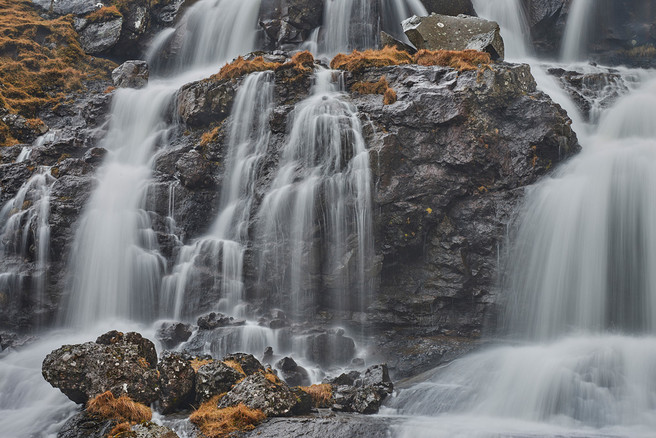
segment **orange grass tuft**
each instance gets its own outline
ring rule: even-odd
[[[315,384],[313,385],[299,388],[308,394],[312,397],[313,407],[318,408],[326,408],[331,406],[333,399],[333,394],[332,385],[328,384]]]
[[[464,71],[479,70],[490,66],[491,60],[489,53],[472,50],[457,51],[439,50],[435,51],[421,50],[414,55],[415,63],[419,65],[430,66],[441,66],[450,67],[461,72]]]
[[[271,372],[266,372],[264,375],[267,380],[276,385],[281,385],[282,383],[280,379],[274,374]]]
[[[218,74],[211,76],[211,80],[217,81],[229,79],[235,79],[254,72],[271,70],[276,71],[280,69],[289,69],[294,71],[300,75],[312,71],[314,66],[314,57],[309,51],[303,51],[295,54],[288,63],[269,62],[265,61],[263,57],[259,56],[251,60],[246,60],[240,56],[234,61],[222,67]]]
[[[142,404],[135,402],[125,394],[116,399],[110,390],[97,396],[87,403],[87,412],[94,414],[107,419],[114,419],[120,422],[133,422],[138,423],[150,421],[152,417],[152,413],[150,408]]]
[[[204,365],[211,363],[215,360],[211,359],[203,359],[195,358],[190,361],[190,365],[191,365],[195,372],[198,372],[199,368]]]
[[[124,422],[117,424],[109,433],[107,437],[108,438],[120,438],[127,435],[128,434],[132,431],[131,427],[132,427],[130,423],[128,422]]]
[[[34,117],[39,111],[63,101],[67,93],[82,90],[82,81],[93,78],[107,79],[115,64],[109,61],[87,56],[82,50],[70,16],[53,19],[42,18],[30,0],[0,0],[0,80],[0,107],[29,118]],[[0,146],[15,142],[7,133],[6,127],[0,123]]]
[[[390,87],[384,75],[376,82],[357,82],[351,87],[351,91],[360,93],[361,94],[378,94],[383,95],[383,105],[389,105],[395,103],[397,100],[396,92]]]
[[[116,6],[112,5],[112,6],[101,7],[101,8],[95,11],[90,13],[85,17],[88,22],[91,23],[101,22],[108,21],[113,19],[123,17]]]
[[[234,432],[253,430],[257,424],[263,421],[266,417],[264,413],[260,410],[250,409],[242,403],[235,407],[218,408],[218,401],[222,396],[216,396],[211,399],[200,406],[196,411],[191,414],[189,418],[192,423],[198,426],[204,436],[208,438],[220,438],[225,437]]]
[[[216,140],[218,136],[220,129],[218,126],[216,127],[210,131],[203,133],[200,140],[200,146],[202,147],[206,146]]]
[[[340,69],[355,72],[361,71],[367,68],[409,64],[413,63],[413,59],[406,51],[401,51],[394,47],[388,46],[380,50],[353,51],[351,54],[338,54],[331,62],[330,66],[334,69]]]
[[[234,369],[245,376],[246,374],[241,364],[233,360],[226,360],[222,362],[228,366]]]

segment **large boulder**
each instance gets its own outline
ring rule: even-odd
[[[196,377],[196,373],[190,363],[181,353],[165,352],[162,356],[158,365],[158,369],[160,376],[160,406],[162,413],[166,414],[174,412],[177,410],[187,408],[194,400]]]
[[[285,357],[276,363],[277,368],[281,371],[281,375],[284,381],[290,386],[309,386],[311,383],[307,370],[296,363],[292,357]]]
[[[336,365],[343,365],[349,363],[355,355],[355,343],[352,338],[345,336],[342,329],[332,333],[322,333],[308,336],[306,343],[306,349],[305,354],[308,359],[324,367],[328,367]]]
[[[382,364],[369,367],[360,377],[359,373],[348,374],[343,374],[337,378],[331,381],[334,387],[333,398],[333,410],[345,412],[355,412],[368,415],[377,413],[386,397],[392,394],[393,390],[393,385],[389,375],[387,365]]]
[[[227,361],[236,362],[242,369],[246,375],[251,375],[260,372],[264,372],[265,370],[262,364],[253,355],[245,353],[233,353],[224,357],[222,361]]]
[[[242,403],[252,409],[257,409],[263,411],[268,417],[289,416],[295,414],[303,414],[301,407],[309,408],[306,403],[302,403],[286,384],[278,379],[272,374],[266,374],[258,372],[249,376],[238,384],[219,401],[219,407],[223,408],[237,405]]]
[[[187,341],[191,336],[193,332],[193,327],[189,324],[177,322],[163,322],[158,329],[155,335],[158,341],[160,341],[164,348],[168,349],[172,349],[182,343]]]
[[[106,391],[110,391],[117,397],[125,393],[134,400],[147,405],[157,400],[159,396],[159,380],[155,348],[152,342],[133,332],[125,334],[114,331],[99,337],[97,341],[73,345],[65,345],[47,355],[42,366],[42,375],[51,385],[59,389],[74,402],[82,403]]]
[[[95,11],[104,5],[100,0],[59,0],[55,1],[51,0],[32,0],[34,4],[46,11],[61,15],[66,15],[70,14],[79,15],[83,15]]]
[[[112,80],[116,87],[135,88],[143,88],[148,84],[149,74],[149,69],[148,65],[145,61],[137,60],[131,60],[125,62],[111,72]]]
[[[118,421],[103,418],[89,414],[85,411],[75,415],[66,421],[58,433],[56,438],[106,438],[112,430],[118,423]]]
[[[197,82],[186,85],[180,89],[177,95],[177,108],[180,119],[186,124],[190,126],[199,126],[208,125],[213,122],[218,122],[229,116],[235,94],[235,87],[226,81],[216,82],[210,80]]]
[[[196,397],[196,402],[199,404],[204,402],[216,395],[228,392],[236,383],[244,377],[240,372],[220,361],[215,361],[201,366],[196,373],[196,383],[195,387]]]
[[[500,34],[500,28],[497,23],[480,18],[461,15],[456,17],[434,14],[427,17],[421,17],[413,16],[403,22],[403,30],[409,39],[417,49],[438,50],[456,50],[460,51],[469,49],[488,52],[494,60],[503,60],[505,53],[503,40]]]

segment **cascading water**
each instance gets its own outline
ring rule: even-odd
[[[569,17],[566,26],[561,49],[561,59],[565,62],[572,62],[584,60],[586,55],[586,48],[589,38],[590,26],[595,0],[574,0],[570,7]]]
[[[320,53],[331,55],[356,49],[360,50],[374,47],[379,39],[378,33],[381,29],[407,42],[401,27],[401,21],[413,15],[424,16],[428,13],[420,0],[383,0],[380,4],[381,11],[375,10],[377,3],[370,0],[331,0],[325,2],[324,11],[324,23],[318,46]],[[376,18],[380,14],[382,23]]]
[[[19,302],[19,297],[24,286],[26,274],[20,271],[25,260],[34,260],[34,271],[29,274],[30,284],[29,288],[35,292],[33,299],[42,302],[46,299],[45,292],[49,255],[50,229],[49,219],[50,211],[50,195],[55,179],[51,176],[49,168],[45,167],[38,170],[20,189],[14,198],[7,202],[0,211],[0,260],[11,260],[12,256],[18,257],[17,261],[7,266],[3,266],[3,271],[0,275],[0,290],[7,294],[6,299],[10,304]],[[38,326],[43,321],[37,321]]]
[[[653,81],[620,99],[613,108],[603,113],[594,134],[581,136],[584,152],[530,190],[512,236],[503,284],[505,309],[501,317],[501,330],[513,343],[467,356],[412,380],[389,404],[402,415],[413,416],[395,431],[402,437],[561,437],[652,437],[656,421],[656,360],[655,354],[656,280],[651,268],[656,261],[656,194],[652,169],[656,163],[656,88]]]
[[[530,32],[524,10],[521,0],[474,0],[473,3],[476,11],[479,16],[492,19],[500,25],[502,37],[504,41],[506,49],[506,58],[510,60],[520,60],[525,58],[530,55],[529,43],[526,39]]]
[[[228,158],[222,191],[219,213],[208,235],[183,248],[171,275],[164,280],[163,290],[164,294],[163,311],[173,309],[172,317],[177,319],[192,316],[199,311],[200,305],[186,298],[186,291],[203,281],[203,271],[195,264],[202,263],[208,270],[212,281],[217,280],[216,271],[221,272],[220,283],[217,288],[217,310],[241,316],[237,305],[242,304],[243,286],[242,271],[244,247],[247,241],[251,207],[255,195],[254,186],[261,162],[267,151],[270,133],[269,120],[273,99],[273,72],[253,73],[245,79],[236,97],[232,113],[232,123],[228,145]]]
[[[312,314],[317,303],[317,286],[322,283],[318,278],[323,277],[323,286],[332,292],[330,301],[338,310],[358,310],[369,289],[365,273],[373,255],[371,197],[369,158],[361,132],[361,125],[355,108],[343,100],[332,82],[333,71],[324,71],[317,74],[313,95],[295,107],[289,139],[285,145],[274,181],[260,208],[257,240],[265,247],[260,256],[260,284],[271,278],[275,279],[273,296],[282,297],[289,292],[293,315],[304,316]],[[317,224],[324,224],[323,234],[317,232]],[[354,279],[356,285],[348,285]]]

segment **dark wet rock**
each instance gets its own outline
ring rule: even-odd
[[[39,136],[44,134],[48,131],[48,127],[43,123],[31,123],[23,116],[16,114],[6,114],[0,118],[3,123],[7,125],[12,136],[18,140],[25,143],[31,143]]]
[[[369,367],[362,376],[360,384],[364,387],[371,387],[375,389],[382,398],[393,393],[393,384],[390,378],[387,365],[385,364],[379,364]]]
[[[179,437],[174,431],[169,428],[165,426],[161,426],[151,422],[140,424],[132,426],[132,434],[128,435],[131,438],[177,438]]]
[[[79,32],[79,37],[80,43],[85,52],[89,54],[99,54],[107,51],[116,45],[121,35],[121,31],[123,24],[123,17],[118,17],[111,20],[88,24],[83,30]]]
[[[176,169],[176,176],[185,187],[192,190],[203,188],[215,187],[216,183],[213,177],[211,164],[196,150],[192,150],[182,155],[175,165]]]
[[[222,361],[233,361],[239,364],[242,368],[246,375],[251,375],[260,372],[264,372],[265,370],[261,363],[256,359],[253,355],[245,353],[233,353],[224,357]]]
[[[355,344],[353,339],[349,338],[338,332],[339,333],[323,333],[315,335],[310,335],[307,340],[306,357],[310,360],[324,367],[329,367],[335,365],[343,365],[349,363],[355,354]]]
[[[178,114],[181,120],[186,124],[190,126],[201,126],[219,122],[229,116],[235,94],[234,86],[227,82],[201,81],[186,85],[178,92],[177,101]]]
[[[347,373],[343,373],[338,376],[334,378],[326,379],[325,383],[329,383],[336,386],[354,386],[356,381],[361,378],[361,373],[357,371],[351,371]]]
[[[149,77],[149,69],[148,65],[145,61],[135,60],[131,60],[125,62],[112,71],[112,78],[113,82],[116,87],[133,88],[142,88],[147,85]]]
[[[282,48],[295,48],[307,40],[313,30],[319,27],[323,23],[324,0],[282,0],[273,2],[263,2],[260,12],[259,23],[266,36],[266,46],[271,49]]]
[[[415,54],[417,50],[413,47],[399,40],[393,36],[387,33],[388,32],[381,31],[380,36],[380,43],[381,47],[389,46],[397,48],[399,50],[405,51],[411,54]]]
[[[268,419],[254,430],[244,435],[246,437],[268,438],[291,437],[316,438],[365,438],[390,436],[392,421],[389,417],[366,417],[355,414],[348,414],[338,413],[329,415],[321,414],[291,418],[272,418]]]
[[[195,392],[196,394],[196,403],[199,404],[208,400],[214,396],[228,392],[236,383],[244,377],[240,372],[220,361],[214,361],[200,367],[196,374]]]
[[[463,14],[471,16],[477,16],[471,0],[421,0],[429,14],[434,13],[443,15],[456,16]]]
[[[421,17],[413,16],[403,22],[403,30],[413,44],[417,49],[440,50],[459,50],[472,49],[489,53],[494,60],[503,60],[505,53],[503,39],[501,38],[499,25],[495,22],[475,17],[467,17],[463,16],[455,17],[444,15],[433,14],[427,17]]]
[[[249,376],[238,384],[219,401],[219,407],[224,407],[235,406],[242,403],[251,408],[262,410],[268,417],[289,416],[293,414],[299,415],[303,413],[299,407],[306,404],[299,400],[286,384],[278,380],[273,375],[269,375],[270,380],[262,373],[258,372]]]
[[[48,354],[42,365],[42,374],[51,385],[59,389],[72,400],[77,403],[83,403],[97,395],[109,390],[117,397],[125,393],[134,400],[148,405],[159,398],[159,381],[157,369],[157,358],[154,346],[150,341],[133,332],[125,334],[113,331],[99,337],[97,341],[73,345],[66,345]]]
[[[85,411],[77,414],[72,417],[65,423],[57,434],[57,438],[106,438],[111,430],[119,423],[115,420],[109,420],[97,417],[89,414]]]
[[[164,322],[158,329],[155,336],[162,344],[164,348],[171,349],[188,340],[191,336],[193,332],[193,327],[189,324],[174,322]]]
[[[548,68],[548,73],[558,78],[564,88],[577,106],[586,121],[597,122],[602,110],[609,108],[623,95],[629,92],[630,75],[627,79],[617,70],[598,67],[596,72],[585,72],[567,71],[561,68]]]
[[[290,386],[307,386],[311,384],[309,375],[306,369],[300,366],[290,357],[285,357],[277,362],[276,366],[281,372],[282,379]]]
[[[245,324],[245,320],[237,320],[232,317],[227,316],[220,313],[212,312],[211,313],[198,317],[197,324],[200,330],[212,330],[216,328],[232,326],[241,326]]]
[[[167,0],[165,1],[160,1],[153,5],[152,6],[152,14],[154,18],[158,23],[169,26],[175,21],[178,16],[178,12],[180,11],[186,0]]]
[[[194,400],[196,379],[196,373],[187,359],[183,354],[172,352],[165,352],[162,356],[157,366],[160,376],[160,389],[161,393],[159,401],[162,413],[167,414],[183,409],[187,409]]]

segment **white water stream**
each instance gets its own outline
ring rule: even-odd
[[[395,430],[399,437],[652,437],[656,419],[656,277],[652,268],[656,262],[656,196],[654,170],[656,163],[656,82],[649,82],[619,100],[587,134],[581,120],[574,117],[584,151],[527,192],[527,199],[511,238],[504,285],[505,308],[502,317],[502,329],[513,342],[472,354],[416,378],[403,387],[389,405],[407,421]],[[539,85],[551,89],[555,82],[549,81],[543,69],[531,61]],[[582,27],[580,11],[587,2],[579,0],[570,19]],[[571,116],[576,110],[564,93],[553,96],[565,104]],[[489,10],[490,18],[505,20]]]

